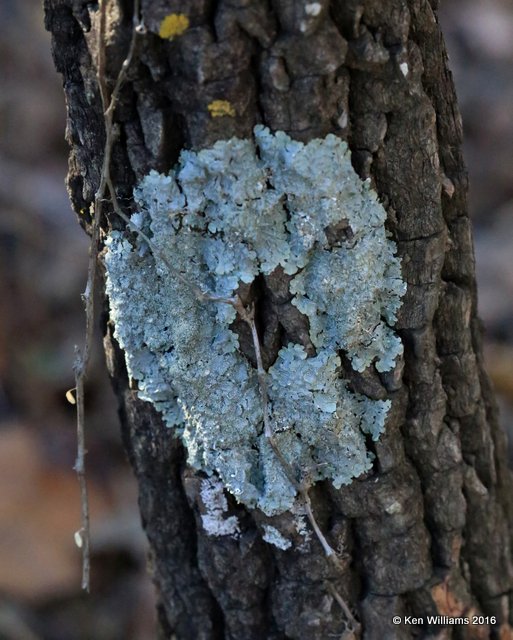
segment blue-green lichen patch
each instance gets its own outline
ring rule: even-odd
[[[125,353],[129,375],[137,381],[140,397],[153,403],[169,426],[176,429],[186,446],[190,465],[217,476],[238,501],[272,515],[291,509],[296,493],[263,433],[263,416],[256,371],[238,349],[238,335],[230,329],[236,314],[230,305],[200,300],[184,280],[217,296],[233,296],[241,283],[250,283],[260,274],[268,275],[280,266],[291,277],[292,303],[309,319],[311,339],[317,352],[309,357],[302,345],[288,343],[268,371],[270,415],[277,444],[292,468],[312,481],[330,479],[337,488],[368,470],[372,462],[364,441],[367,432],[376,440],[383,430],[390,401],[374,400],[350,391],[340,375],[340,351],[344,351],[357,372],[374,365],[378,371],[391,370],[403,346],[392,328],[405,288],[393,242],[387,237],[384,225],[386,214],[371,187],[354,173],[346,143],[332,135],[304,144],[257,125],[253,140],[230,139],[199,152],[183,151],[178,166],[167,176],[151,172],[134,192],[138,210],[131,219],[150,236],[172,270],[150,252],[141,239],[130,240],[117,231],[110,234],[106,256],[107,288],[117,338]],[[340,226],[351,228],[350,239],[332,243],[332,230]]]

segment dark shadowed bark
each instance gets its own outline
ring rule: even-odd
[[[405,369],[390,375],[348,373],[355,388],[373,398],[391,397],[393,403],[385,433],[374,446],[375,463],[371,473],[336,492],[327,482],[317,485],[311,493],[316,515],[332,547],[345,549],[340,570],[327,564],[316,539],[306,552],[278,550],[262,541],[254,520],[260,516],[231,503],[244,527],[239,539],[208,537],[200,524],[199,476],[187,468],[184,449],[149,404],[143,403],[129,387],[123,356],[116,344],[107,310],[104,315],[106,358],[120,402],[124,442],[139,485],[142,520],[151,545],[151,565],[158,594],[160,630],[162,638],[256,640],[341,638],[346,618],[325,587],[328,582],[337,589],[361,621],[364,637],[373,640],[416,637],[479,638],[508,637],[513,569],[511,558],[511,481],[506,461],[504,435],[498,426],[489,383],[482,367],[471,230],[466,208],[467,179],[461,153],[461,123],[434,0],[321,0],[307,13],[301,0],[142,0],[142,13],[148,32],[139,38],[138,50],[115,115],[118,138],[113,150],[112,173],[120,199],[129,214],[133,187],[150,169],[169,171],[183,147],[199,149],[233,136],[248,138],[257,122],[303,141],[333,133],[348,141],[358,175],[370,178],[388,213],[388,228],[396,241],[408,289],[397,326],[405,347]],[[68,111],[67,138],[71,148],[68,182],[72,203],[86,229],[99,178],[105,139],[96,76],[98,5],[77,0],[46,0],[46,18],[58,71],[63,74]],[[114,80],[126,52],[132,29],[131,3],[127,0],[109,2],[107,37],[107,75]],[[393,616],[438,614],[451,616],[496,615],[497,625],[446,627],[393,625]],[[277,274],[263,286],[267,355],[272,359],[273,333],[279,331],[282,278]],[[187,13],[190,28],[170,42],[157,36],[162,18],[171,13]],[[212,117],[207,105],[217,99],[228,100],[236,111],[234,116]],[[123,228],[113,214],[101,224]]]

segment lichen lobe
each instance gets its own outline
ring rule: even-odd
[[[349,390],[340,373],[340,354],[342,350],[357,372],[374,365],[380,373],[393,368],[403,346],[392,328],[405,288],[393,242],[387,237],[384,225],[386,213],[368,183],[361,181],[352,167],[346,144],[332,135],[304,144],[257,125],[253,140],[230,139],[199,152],[183,151],[177,168],[166,176],[151,172],[134,192],[139,211],[132,216],[176,270],[173,274],[138,240],[132,242],[117,231],[110,234],[106,256],[107,290],[118,341],[125,352],[129,375],[137,381],[140,397],[153,403],[169,426],[177,430],[187,448],[189,464],[210,474],[216,474],[238,501],[271,515],[290,510],[296,494],[264,436],[262,411],[256,372],[238,348],[238,336],[231,328],[236,312],[228,305],[198,300],[192,289],[183,284],[183,278],[213,294],[232,297],[241,283],[252,283],[260,274],[271,275],[278,267],[291,277],[292,304],[308,318],[315,355],[308,355],[303,345],[290,343],[282,347],[268,372],[271,420],[277,444],[300,480],[330,479],[337,488],[368,470],[372,460],[365,443],[366,432],[376,440],[383,429],[390,401],[372,399]],[[350,233],[340,235],[333,241],[336,229],[350,229]]]

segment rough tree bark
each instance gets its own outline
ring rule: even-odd
[[[240,539],[206,537],[199,518],[198,477],[187,468],[183,448],[153,409],[131,390],[105,305],[104,322],[107,360],[120,403],[124,443],[139,484],[142,521],[150,542],[153,577],[157,590],[161,637],[182,639],[322,639],[342,637],[346,617],[323,586],[330,581],[360,619],[364,638],[482,638],[511,636],[511,590],[513,585],[511,484],[503,432],[499,429],[489,383],[482,366],[471,230],[466,208],[467,179],[461,153],[461,123],[434,0],[323,0],[307,5],[297,0],[143,0],[141,10],[148,31],[141,40],[115,115],[118,137],[113,149],[112,174],[125,211],[130,212],[133,185],[152,168],[168,171],[183,147],[199,149],[233,136],[250,137],[253,126],[261,122],[303,141],[333,133],[348,141],[358,175],[370,178],[388,212],[388,228],[396,240],[408,289],[397,325],[405,347],[405,367],[399,379],[353,376],[352,385],[372,397],[391,397],[394,405],[385,433],[374,446],[375,463],[371,473],[336,492],[325,482],[311,491],[315,512],[333,548],[344,548],[343,569],[329,567],[316,540],[307,552],[280,551],[262,541],[251,513],[231,503],[244,525]],[[55,64],[63,76],[68,110],[67,137],[71,149],[68,182],[71,199],[84,227],[89,225],[89,209],[98,188],[104,141],[103,121],[96,77],[98,5],[80,0],[45,0],[47,27],[52,33]],[[133,26],[130,0],[110,0],[107,29],[107,76],[112,82],[125,55]],[[481,614],[498,617],[496,625],[466,626],[393,625],[393,616],[438,614],[453,616]],[[160,21],[169,13],[186,13],[191,24],[183,34],[169,41],[158,36]],[[236,115],[213,119],[206,105],[219,98],[231,101]],[[267,317],[277,316],[272,291],[266,302]],[[124,225],[111,214],[101,224],[120,228]]]

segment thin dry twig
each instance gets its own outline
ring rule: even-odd
[[[106,138],[99,186],[95,195],[93,220],[91,226],[91,235],[86,288],[82,297],[84,302],[86,321],[85,339],[83,349],[75,348],[76,357],[74,367],[76,391],[77,439],[77,455],[74,467],[79,481],[81,504],[81,528],[77,534],[77,540],[82,550],[82,589],[90,591],[90,517],[85,465],[86,448],[85,443],[85,383],[91,352],[94,327],[94,305],[96,270],[99,248],[100,224],[103,212],[103,205],[107,187],[111,192],[110,168],[112,149],[115,138],[113,127],[113,115],[120,91],[126,78],[127,71],[135,53],[137,34],[140,28],[139,17],[139,0],[134,0],[134,28],[128,54],[118,75],[113,92],[109,99],[105,69],[105,56],[106,0],[100,2],[100,15],[98,41],[97,79],[104,113],[105,133]]]
[[[247,310],[239,300],[235,307],[241,317],[250,327],[257,365],[257,371],[264,423],[264,434],[286,475],[289,480],[303,500],[307,517],[326,555],[334,564],[340,568],[340,563],[337,555],[326,539],[314,516],[307,487],[303,483],[298,481],[292,467],[282,453],[275,439],[269,415],[269,405],[267,375],[263,365],[260,341],[256,326],[254,305]]]
[[[318,524],[312,509],[308,488],[304,483],[298,481],[292,467],[284,456],[275,440],[269,413],[269,405],[267,373],[264,369],[260,341],[255,320],[255,309],[253,303],[248,309],[244,306],[238,297],[234,306],[242,319],[250,327],[257,365],[257,371],[264,423],[264,433],[273,451],[280,463],[287,477],[303,501],[306,514],[312,528],[322,547],[326,557],[336,568],[341,570],[342,566],[338,556],[327,540]],[[327,587],[341,608],[355,636],[359,634],[360,627],[345,601],[332,584],[328,580]]]
[[[354,616],[344,600],[340,595],[332,583],[326,582],[326,587],[343,611],[348,621],[350,626],[350,630],[357,636],[360,634],[361,626]]]

